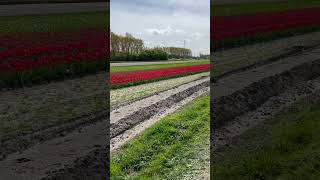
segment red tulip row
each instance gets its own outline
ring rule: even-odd
[[[15,71],[33,70],[45,66],[52,66],[63,63],[65,64],[82,61],[94,61],[101,60],[105,61],[109,51],[108,48],[109,38],[106,29],[96,29],[94,30],[86,30],[79,32],[72,32],[52,33],[26,34],[25,36],[15,35],[10,39],[10,36],[6,36],[0,37],[1,46],[0,47],[0,72],[4,71],[8,72]],[[4,44],[3,42],[8,42],[8,44]],[[31,39],[32,35],[34,39]],[[20,37],[20,39],[16,38]]]
[[[211,34],[211,40],[218,40],[232,38],[237,38],[245,36],[250,36],[255,35],[261,33],[272,32],[280,30],[285,30],[293,28],[316,26],[320,26],[320,8],[310,8],[312,9],[293,10],[282,12],[265,13],[254,15],[232,16],[218,16],[211,18],[211,27],[212,25]]]
[[[121,84],[132,83],[142,81],[155,79],[160,78],[164,78],[173,77],[186,74],[199,72],[208,71],[210,70],[210,64],[205,64],[203,65],[198,65],[190,66],[178,67],[161,69],[153,70],[137,71],[129,72],[125,72],[111,73],[110,77],[112,86],[113,85],[117,85]]]

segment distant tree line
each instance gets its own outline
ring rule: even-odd
[[[123,36],[115,34],[116,33],[111,32],[111,61],[136,61],[157,60],[168,60],[168,54],[164,51],[160,49],[156,48],[149,49],[145,47],[144,48],[144,44],[143,40],[133,37],[131,34],[127,33]]]
[[[201,54],[200,52],[200,59],[210,59],[210,54]]]
[[[192,58],[192,52],[191,50],[186,48],[172,47],[163,47],[162,49],[168,54],[168,58],[172,59],[172,58],[176,59],[185,58]]]
[[[173,58],[179,59],[180,58],[188,58],[192,57],[192,53],[190,49],[173,47],[166,47],[146,48],[144,45],[144,41],[140,39],[133,37],[131,34],[127,33],[124,35],[118,35],[112,32],[111,33],[111,61],[135,61],[158,60],[167,60]]]
[[[114,34],[116,33],[111,32],[111,44],[112,52],[115,53],[124,53],[137,54],[141,53],[144,49],[144,44],[143,40],[135,38],[131,34],[127,33],[123,36],[119,35]]]

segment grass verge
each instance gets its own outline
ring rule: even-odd
[[[126,72],[144,70],[150,70],[167,68],[178,67],[189,66],[205,64],[209,64],[211,62],[208,60],[196,60],[198,61],[185,62],[181,63],[177,62],[178,63],[165,64],[161,64],[143,65],[125,66],[111,66],[110,72]]]
[[[251,130],[239,137],[236,141],[234,148],[230,148],[224,147],[218,151],[221,156],[217,156],[214,162],[212,174],[217,180],[240,179],[246,180],[257,179],[302,180],[315,180],[320,178],[320,133],[320,104],[318,100],[312,105],[310,99],[299,103],[299,105],[287,111],[280,114],[276,117],[265,124]]]
[[[191,168],[189,165],[192,158],[193,160],[198,154],[198,149],[193,147],[198,146],[195,144],[205,144],[206,138],[209,138],[210,130],[210,107],[210,97],[208,95],[200,97],[176,113],[168,116],[164,118],[153,126],[148,129],[137,138],[124,145],[120,151],[112,154],[111,163],[111,179],[117,180],[130,179],[181,179],[184,173],[188,172]]]
[[[242,15],[271,12],[275,12],[288,10],[292,10],[304,8],[309,8],[320,7],[320,1],[316,0],[287,0],[289,1],[278,2],[274,2],[254,3],[237,4],[215,5],[211,5],[211,16],[225,16]]]

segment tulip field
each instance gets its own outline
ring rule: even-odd
[[[226,38],[232,38],[242,36],[247,36],[254,35],[258,33],[270,32],[275,31],[292,28],[311,26],[316,26],[320,24],[320,8],[312,8],[310,9],[297,10],[285,11],[287,12],[268,13],[253,15],[238,16],[234,17],[230,16],[224,17],[213,17],[212,22],[214,26],[211,39],[218,40]]]
[[[67,76],[73,76],[90,72],[95,72],[98,70],[104,70],[106,67],[106,62],[107,54],[109,51],[107,46],[108,40],[107,30],[103,28],[98,28],[94,29],[87,29],[76,32],[45,32],[29,33],[10,35],[6,35],[0,36],[0,47],[3,47],[0,51],[0,80],[0,84],[2,87],[11,86],[15,86],[26,83],[30,83],[38,81],[55,79]]]
[[[186,66],[180,67],[164,68],[160,69],[150,70],[146,70],[127,72],[119,72],[111,73],[110,78],[112,86],[113,87],[122,87],[127,85],[137,84],[145,82],[156,81],[154,80],[164,79],[181,76],[189,75],[191,74],[204,72],[210,70],[210,64],[204,64],[200,65]]]
[[[42,84],[55,80],[59,80],[76,77],[105,70],[107,55],[109,51],[108,47],[109,39],[109,28],[108,21],[104,21],[109,15],[105,12],[92,12],[90,13],[74,13],[56,14],[0,17],[1,26],[0,27],[0,89],[8,89],[25,86],[29,86],[40,83]]]
[[[211,30],[211,40],[215,41],[214,46],[216,48],[223,46],[233,45],[236,43],[240,44],[245,43],[253,42],[255,38],[259,41],[262,39],[271,39],[279,37],[286,36],[298,33],[313,31],[319,28],[320,22],[320,8],[308,8],[306,9],[299,9],[283,11],[273,12],[266,12],[248,15],[222,16],[213,16],[211,19],[211,26],[213,27]]]

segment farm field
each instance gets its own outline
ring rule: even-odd
[[[172,61],[146,62],[142,62],[140,65],[140,62],[124,63],[118,63],[114,65],[113,64],[115,63],[111,63],[111,73],[114,72],[126,72],[130,71],[147,70],[160,69],[164,68],[179,67],[188,66],[205,64],[209,64],[209,60],[190,60],[188,61],[180,61],[182,62],[176,61]],[[129,66],[125,64],[130,64]]]
[[[209,60],[199,60],[193,61],[188,62],[159,64],[136,65],[132,64],[132,66],[111,66],[110,71],[111,72],[110,76],[111,88],[116,89],[131,86],[159,81],[167,79],[190,75],[207,71],[210,69]]]
[[[285,4],[291,4],[291,7],[297,7],[289,9],[278,6],[278,3],[265,3],[270,5],[268,6],[263,6],[264,3],[231,5],[217,5],[213,6],[212,13],[211,23],[213,27],[211,31],[211,41],[213,41],[213,49],[218,50],[224,48],[228,48],[275,39],[292,36],[298,34],[302,34],[319,30],[319,19],[317,14],[319,11],[319,5],[311,5],[307,7],[303,6],[298,6],[299,2],[282,2]],[[239,12],[229,16],[226,13],[229,12]],[[214,14],[213,12],[219,12],[220,9],[221,14]],[[255,11],[250,11],[251,8],[257,10]],[[222,13],[224,9],[225,13]]]
[[[189,63],[195,61],[202,61],[200,58],[199,60],[189,59],[184,60],[178,59],[169,59],[165,61],[164,60],[158,61],[138,61],[140,62],[134,61],[125,61],[127,62],[114,61],[110,63],[110,66],[115,67],[121,66],[125,66],[146,65],[153,65],[168,64],[185,63]],[[204,61],[206,61],[205,59]]]
[[[111,73],[110,75],[110,79],[112,87],[113,88],[117,88],[125,86],[129,86],[148,82],[159,81],[159,80],[171,78],[183,76],[202,72],[209,71],[210,67],[210,64],[204,64],[202,65],[185,66],[177,67],[160,69],[150,70],[135,71],[129,72],[121,72]]]
[[[7,38],[5,37],[1,38],[3,43],[10,42],[9,44],[2,44],[2,47],[7,48],[0,52],[1,62],[0,66],[1,74],[1,87],[14,87],[21,86],[43,80],[53,80],[66,77],[74,77],[80,74],[93,73],[106,69],[106,60],[107,48],[103,48],[108,41],[106,37],[106,31],[102,29],[96,29],[92,30],[86,30],[75,33],[47,33],[41,34],[37,33],[37,37],[41,38],[42,41],[34,39],[32,35],[24,36],[26,38],[13,37]],[[99,39],[100,41],[91,42],[91,39]]]
[[[132,142],[139,142],[144,141],[146,146],[152,146],[152,144],[162,142],[161,137],[168,138],[171,136],[164,131],[157,131],[160,127],[166,129],[170,126],[167,121],[173,116],[174,120],[169,120],[183,125],[189,132],[193,129],[185,121],[185,117],[189,109],[203,107],[202,111],[197,115],[199,121],[207,121],[209,117],[209,96],[199,97],[209,92],[208,84],[209,86],[210,67],[209,60],[196,60],[194,61],[185,61],[170,63],[148,64],[130,63],[131,66],[111,66],[111,85],[117,87],[112,89],[110,93],[111,115],[111,170],[111,179],[121,179],[129,177],[128,168],[131,164],[122,165],[125,161],[129,162],[129,159],[123,159],[135,151],[138,154],[132,154],[136,160],[129,163],[142,163],[138,153],[144,154],[143,146],[138,152],[135,148],[127,150],[127,146],[131,146]],[[194,151],[189,151],[184,154],[180,154],[180,148],[188,148],[183,143],[188,139],[183,140],[178,137],[162,149],[173,148],[170,152],[170,156],[181,159],[185,162],[176,162],[174,166],[181,168],[177,171],[173,171],[168,177],[177,178],[182,177],[183,173],[188,172],[189,168],[188,163],[192,156],[200,161],[204,159],[208,162],[209,144],[209,126],[196,127],[203,128],[203,132],[196,137],[189,137],[190,145],[194,146]],[[156,177],[155,171],[151,166],[145,170],[150,171],[148,175],[144,173],[133,178],[139,179]],[[155,157],[154,161],[159,161],[158,157],[168,153],[151,149],[148,153],[150,157]],[[162,163],[157,165],[157,169],[166,172],[165,164]],[[178,136],[185,136],[180,131],[178,126],[176,132]],[[199,173],[204,166],[197,166]],[[202,158],[200,152],[207,155]],[[129,81],[128,85],[122,86],[122,83],[127,84]],[[137,169],[137,173],[142,171]],[[198,121],[193,121],[194,123],[198,123]],[[159,135],[153,135],[157,132]],[[149,138],[150,142],[146,142]],[[151,159],[149,163],[153,163]]]
[[[156,82],[153,82],[145,84],[123,88],[111,90],[110,95],[110,103],[112,107],[117,105],[119,104],[128,103],[136,99],[138,99],[146,97],[156,93],[171,89],[178,86],[209,76],[211,74],[208,72],[202,72],[204,73],[199,73],[192,75],[181,77],[164,80]]]
[[[292,56],[297,54],[303,50],[295,47],[299,45],[309,47],[319,45],[320,42],[314,38],[319,35],[316,33],[301,35],[296,37],[292,37],[260,44],[253,45],[231,49],[215,53],[213,56],[213,62],[216,65],[211,77],[216,78],[220,78],[220,76],[228,73],[240,68],[258,64],[261,62],[273,62],[269,59],[275,58],[277,56],[289,56],[288,53]],[[172,86],[174,87],[176,78],[172,79],[149,83],[125,88],[116,89],[111,91],[111,103],[114,108],[111,113],[111,118],[113,114],[118,116],[119,112],[123,112],[123,110],[127,108],[126,104],[122,110],[118,105],[124,102],[131,102],[136,98],[141,100],[141,104],[148,101],[143,101],[146,96],[152,98],[152,92],[157,92],[156,85],[163,83],[163,85],[159,85],[161,88],[168,90],[170,86],[166,89],[167,82],[172,82]],[[125,148],[132,142],[140,138],[140,133],[143,134],[156,125],[144,125],[143,122],[141,126],[146,126],[150,128],[143,130],[134,127],[131,132],[124,134],[122,138],[128,135],[133,137],[121,145]],[[198,167],[186,174],[186,178],[189,177],[209,176],[209,169],[205,169],[202,167]],[[184,79],[192,76],[181,77],[181,82],[185,83],[191,82],[196,78],[196,74],[187,82]],[[148,87],[153,88],[149,94],[144,94],[143,87]],[[119,167],[114,167],[117,175],[122,176],[127,174],[117,174],[122,170],[116,169]],[[116,119],[112,124],[114,124],[114,129],[118,128]],[[118,95],[112,93],[120,93],[123,98],[116,98]],[[129,117],[129,113],[133,110],[129,109],[127,116],[123,114],[123,117]],[[138,107],[140,103],[132,104],[132,107]],[[257,49],[264,49],[263,53],[257,52]],[[140,119],[146,118],[139,115],[135,118]],[[116,149],[113,156],[117,157],[118,153]],[[123,118],[130,121],[134,121],[134,118],[130,119]],[[121,137],[114,140],[115,141],[121,141]],[[205,146],[205,142],[200,142],[204,148]],[[123,148],[119,148],[120,155]],[[144,106],[150,111],[148,105]],[[150,103],[155,100],[150,99]],[[139,131],[139,133],[134,133],[134,131]],[[119,124],[123,123],[120,119]],[[138,90],[137,93],[131,93]],[[165,95],[159,94],[160,97]],[[161,169],[164,167],[157,166]],[[139,175],[140,171],[141,170],[137,170]],[[269,53],[273,51],[273,55]],[[131,94],[134,97],[130,98]],[[146,119],[145,122],[150,121]],[[133,126],[139,126],[138,124]],[[161,123],[162,120],[158,122]]]
[[[270,12],[276,12],[289,10],[293,10],[307,8],[311,8],[320,7],[320,2],[316,0],[283,0],[285,1],[269,2],[256,2],[252,1],[252,3],[243,3],[225,4],[219,3],[221,4],[212,4],[211,7],[211,16],[224,16],[245,15]]]
[[[109,11],[99,12],[73,13],[30,15],[0,17],[0,37],[1,41],[0,48],[0,84],[1,88],[0,95],[1,102],[0,107],[0,135],[1,139],[0,152],[0,172],[5,179],[33,177],[42,178],[58,175],[50,172],[58,169],[62,171],[65,166],[74,165],[76,159],[86,158],[92,151],[97,150],[95,146],[84,141],[83,137],[81,143],[75,139],[70,140],[69,136],[76,137],[82,136],[79,130],[108,118],[109,112],[109,95],[106,83],[107,56],[109,52],[107,44],[109,40]],[[21,158],[15,158],[17,154],[25,157],[29,156],[30,161],[21,162],[16,160]],[[74,155],[72,157],[60,156],[61,149]],[[106,146],[102,141],[97,141],[95,145],[100,144],[102,149]],[[34,167],[42,170],[35,173],[28,167]],[[75,145],[87,145],[85,149]],[[61,141],[59,148],[54,142]],[[36,152],[31,150],[35,148],[41,148]],[[30,152],[37,153],[30,158]],[[102,173],[92,173],[93,177]],[[68,141],[61,137],[69,137]],[[43,162],[43,157],[49,158]],[[86,169],[89,174],[90,169]],[[76,131],[76,135],[72,134]]]
[[[105,45],[108,41],[107,30],[107,22],[103,22],[106,13],[102,12],[97,13],[52,15],[44,15],[20,17],[3,17],[4,28],[0,30],[1,48],[0,54],[1,58],[1,65],[0,63],[1,75],[0,84],[1,88],[13,88],[47,81],[79,76],[90,73],[94,73],[106,69],[107,46]],[[92,41],[92,39],[99,39],[100,41]],[[89,22],[93,24],[80,23],[82,22]],[[40,25],[34,26],[35,22]],[[97,23],[100,18],[100,24]],[[77,22],[80,24],[74,23],[69,22]]]
[[[6,35],[20,33],[45,32],[58,32],[69,31],[92,28],[99,28],[103,27],[108,28],[109,24],[109,14],[106,10],[105,12],[85,12],[73,13],[53,14],[31,15],[7,16],[1,16],[0,19],[1,23],[0,30],[0,35]]]
[[[220,17],[221,22],[229,23],[231,31],[233,25],[244,28],[241,33],[223,30],[223,26],[227,27],[227,24],[220,23],[221,27],[215,35],[216,41],[213,37],[210,42],[215,43],[211,63],[215,65],[212,73],[211,89],[214,100],[211,105],[212,109],[211,118],[216,121],[211,122],[213,159],[211,161],[211,170],[208,174],[216,179],[317,179],[317,142],[315,133],[317,129],[317,116],[319,100],[318,96],[319,90],[319,74],[317,69],[319,64],[319,20],[311,12],[318,13],[319,5],[317,1],[303,4],[297,1],[290,1],[290,6],[283,5],[288,3],[269,3],[243,4],[215,6],[216,10],[221,8],[219,13],[215,12],[215,24]],[[287,21],[283,14],[292,19]],[[261,20],[253,22],[256,17]],[[214,30],[210,33],[214,35]],[[249,27],[257,27],[253,29]]]
[[[209,68],[209,60],[198,60],[200,61],[195,61],[176,63],[163,64],[139,65],[135,65],[132,62],[132,66],[111,66],[110,70],[111,72],[110,77],[112,88],[110,94],[110,103],[113,108],[124,103],[128,103],[138,99],[144,98],[157,93],[171,89],[190,82],[198,80],[204,77],[207,77],[211,74],[208,72]]]
[[[1,5],[16,4],[37,4],[58,3],[79,3],[96,2],[107,2],[104,0],[90,0],[92,1],[86,0],[1,0],[0,3]]]

